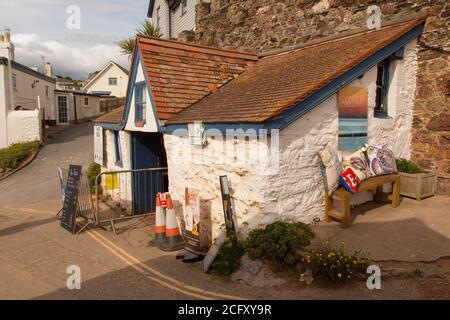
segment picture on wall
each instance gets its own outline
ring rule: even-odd
[[[367,130],[368,124],[367,120],[368,106],[368,92],[367,88],[350,86],[348,86],[339,91],[339,140],[338,142],[340,151],[354,151],[361,147],[365,143],[367,142]]]

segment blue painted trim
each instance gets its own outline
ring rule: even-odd
[[[257,133],[263,129],[264,124],[226,124],[222,123],[214,124],[210,124],[206,123],[205,126],[205,130],[206,136],[214,136],[218,130],[221,134],[226,134],[228,130],[243,130],[244,134],[248,134],[248,130],[253,130]],[[179,125],[167,125],[163,132],[167,134],[182,136],[188,136],[188,124],[181,124]],[[215,132],[211,131],[215,129]]]
[[[122,130],[122,124],[118,123],[119,124],[105,123],[95,123],[96,126],[100,126],[104,129],[117,131]]]
[[[263,126],[268,129],[283,129],[295,121],[309,111],[349,84],[360,76],[368,71],[374,66],[396,52],[403,47],[409,42],[418,37],[422,32],[424,23],[422,23],[403,35],[398,39],[386,46],[351,69],[311,95],[307,98],[293,107],[292,107],[280,115],[278,119],[270,120]]]

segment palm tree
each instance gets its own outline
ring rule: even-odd
[[[161,37],[162,35],[161,31],[159,27],[155,27],[149,20],[144,20],[141,24],[140,28],[136,29],[137,34],[143,36]],[[120,41],[119,42],[118,44],[121,49],[121,53],[125,55],[131,55],[133,51],[134,47],[134,37],[129,37],[131,38],[126,38]]]

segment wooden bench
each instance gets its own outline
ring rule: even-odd
[[[386,197],[392,201],[392,207],[395,208],[399,206],[400,202],[400,176],[396,174],[391,175],[387,175],[372,177],[362,182],[358,188],[358,192],[369,191],[374,192],[374,200],[379,203],[383,202]],[[331,217],[341,221],[342,227],[346,228],[351,225],[350,216],[350,200],[354,193],[348,192],[345,188],[341,187],[334,192],[332,196],[330,196],[325,192],[325,210],[327,221],[331,221]],[[390,182],[392,186],[392,194],[383,193],[383,185]],[[340,211],[333,210],[333,201],[336,200],[340,202]]]

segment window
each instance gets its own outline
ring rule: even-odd
[[[187,11],[187,0],[182,0],[181,3],[181,16],[183,16]]]
[[[109,80],[109,85],[112,86],[116,86],[117,84],[117,78],[115,77],[110,77]]]
[[[47,99],[49,96],[49,86],[46,86],[45,89]]]
[[[90,98],[86,97],[84,99],[84,105],[89,105],[89,99]]]
[[[386,116],[387,114],[388,107],[387,102],[387,97],[389,86],[389,61],[384,61],[377,66],[376,94],[376,103],[374,111],[376,117],[377,115]]]
[[[144,82],[140,82],[136,84],[135,89],[135,120],[136,124],[140,124],[142,125],[145,123],[146,119],[146,94],[145,96],[146,83]]]
[[[118,131],[114,131],[114,138],[115,152],[115,156],[116,164],[121,166],[122,164],[122,153],[120,139],[119,133]]]
[[[156,24],[157,28],[158,28],[162,27],[160,25],[161,14],[160,16],[160,7],[158,7],[156,11]]]
[[[16,89],[17,88],[17,84],[16,75],[14,74],[12,74],[12,85],[13,89]]]

